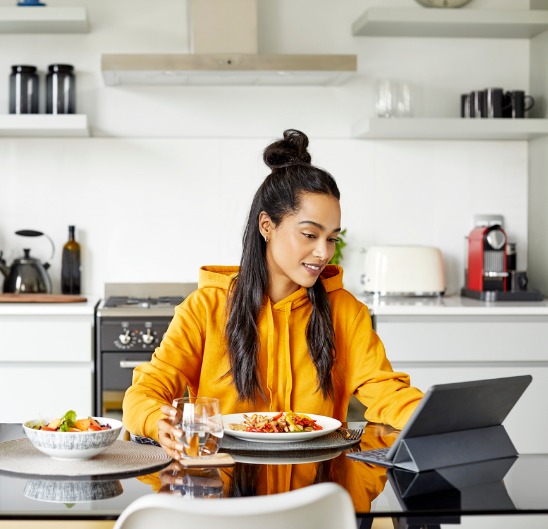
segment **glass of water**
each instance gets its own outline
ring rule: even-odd
[[[186,458],[204,458],[213,456],[218,452],[224,432],[219,400],[215,398],[200,397],[185,397],[174,399],[173,404],[180,412],[180,419],[175,424],[183,433],[181,438],[177,439],[183,446],[182,456]]]
[[[376,82],[376,86],[377,96],[375,109],[377,117],[386,117],[390,118],[399,117],[410,117],[412,114],[411,88],[408,82],[390,79],[381,79]]]

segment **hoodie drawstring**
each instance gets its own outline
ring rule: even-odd
[[[290,345],[290,333],[289,322],[291,314],[292,306],[292,302],[288,302],[285,306],[285,348],[284,346],[285,354],[285,364],[287,372],[287,379],[285,397],[285,403],[284,410],[287,411],[291,410],[292,379],[292,367]]]
[[[270,411],[279,411],[277,410],[273,410],[273,397],[274,375],[275,358],[274,355],[274,324],[272,308],[272,304],[269,299],[266,306],[267,322],[267,354],[268,358],[267,363],[267,387],[269,395],[269,407]]]

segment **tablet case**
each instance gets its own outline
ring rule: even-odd
[[[493,459],[515,457],[518,453],[504,427],[501,425],[460,431],[402,439],[393,460],[394,466],[416,472],[420,472],[437,468],[460,465]]]
[[[350,458],[370,463],[397,467],[417,472],[493,459],[513,457],[518,453],[502,423],[532,380],[530,375],[519,376],[437,385],[431,386],[412,416],[390,449],[393,454],[389,464],[377,462],[369,457],[367,451],[347,454]]]

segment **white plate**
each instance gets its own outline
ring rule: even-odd
[[[316,430],[308,432],[276,433],[262,433],[231,430],[227,425],[234,423],[238,424],[244,422],[244,413],[237,414],[223,415],[224,433],[231,436],[247,441],[273,443],[282,443],[303,441],[323,436],[332,432],[341,426],[341,422],[332,418],[319,415],[307,414],[310,418],[316,420],[316,423],[322,427],[322,430]],[[245,414],[250,416],[254,413],[272,417],[278,414],[275,412],[250,412]],[[298,414],[303,412],[294,412]]]

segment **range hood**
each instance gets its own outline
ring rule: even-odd
[[[357,59],[355,55],[344,55],[264,54],[258,53],[257,0],[189,0],[190,48],[192,53],[138,54],[102,54],[101,67],[105,84],[111,86],[124,84],[146,85],[335,85],[343,82],[357,71]]]

